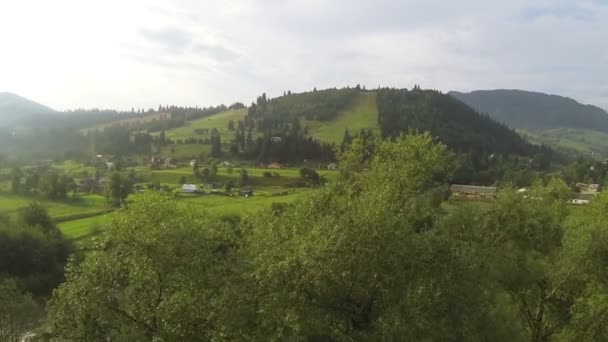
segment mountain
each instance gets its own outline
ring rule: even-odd
[[[38,117],[45,117],[56,113],[53,109],[15,94],[7,92],[0,92],[0,126],[7,126],[24,123]]]
[[[382,89],[378,91],[377,99],[381,132],[386,137],[393,137],[407,131],[428,131],[454,150],[462,152],[472,153],[479,156],[487,156],[495,153],[515,155],[530,155],[535,153],[534,149],[523,138],[510,128],[486,115],[482,115],[466,104],[452,97],[437,91],[415,88],[411,90],[403,89]]]
[[[500,90],[483,90],[464,93],[453,91],[448,93],[481,113],[486,113],[495,119],[514,128],[533,130],[543,130],[559,128],[585,129],[608,132],[608,112],[596,106],[582,104],[570,98],[560,96],[528,91],[498,89]]]

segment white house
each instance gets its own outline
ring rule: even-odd
[[[330,170],[336,170],[338,167],[339,166],[335,163],[331,163],[327,165],[327,169]]]
[[[195,193],[200,192],[200,190],[198,186],[194,184],[184,184],[183,186],[182,184],[181,191],[183,193]]]

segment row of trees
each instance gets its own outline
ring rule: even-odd
[[[495,202],[482,206],[445,204],[447,184],[455,165],[452,153],[428,135],[411,135],[376,144],[372,155],[359,138],[341,156],[342,181],[292,205],[279,204],[241,220],[193,211],[157,194],[133,205],[129,212],[111,223],[98,248],[82,262],[73,262],[68,269],[67,280],[55,293],[49,307],[49,331],[59,338],[88,341],[103,340],[186,340],[190,341],[283,340],[348,341],[356,340],[541,341],[608,340],[608,275],[606,269],[608,250],[608,195],[600,196],[588,213],[577,220],[569,220],[565,199],[570,189],[558,178],[533,187],[525,197],[506,187]]]
[[[26,172],[15,166],[11,172],[11,192],[15,194],[29,195],[30,194],[40,193],[50,199],[58,200],[67,198],[69,192],[76,190],[76,185],[73,178],[65,174],[59,174],[53,171],[40,172],[34,169]]]

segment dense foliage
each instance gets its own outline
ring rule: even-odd
[[[290,340],[345,341],[357,340],[538,341],[607,340],[608,280],[606,273],[608,196],[599,197],[587,216],[567,221],[568,186],[558,178],[537,184],[524,196],[507,187],[495,201],[482,205],[446,203],[447,183],[456,161],[449,149],[427,134],[409,136],[373,144],[373,155],[368,143],[356,138],[342,155],[343,180],[294,205],[274,205],[266,211],[239,220],[232,217],[218,217],[180,206],[168,197],[153,195],[135,203],[129,211],[111,223],[99,246],[82,262],[72,262],[68,269],[67,280],[55,293],[49,307],[49,325],[51,333],[62,339],[89,341],[105,340],[211,341]],[[302,176],[314,178],[308,170],[302,170]]]
[[[64,239],[44,208],[40,204],[34,203],[20,211],[15,217],[0,216],[0,341],[20,341],[25,332],[39,324],[40,319],[43,315],[43,310],[40,304],[41,300],[49,297],[53,289],[64,281],[64,268],[72,251],[72,246],[70,242]]]

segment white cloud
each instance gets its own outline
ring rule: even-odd
[[[470,90],[484,88],[517,88],[553,92],[607,107],[608,50],[604,41],[608,34],[608,6],[597,0],[545,0],[532,3],[522,0],[503,2],[477,0],[450,2],[435,0],[423,1],[363,0],[341,1],[303,0],[233,1],[209,0],[123,0],[95,1],[61,0],[6,0],[0,6],[0,90],[12,91],[60,109],[79,107],[154,107],[160,104],[207,105],[251,100],[264,90],[274,97],[287,89],[296,91],[310,88],[362,84],[372,87],[383,85],[409,87],[416,83],[441,90]]]

